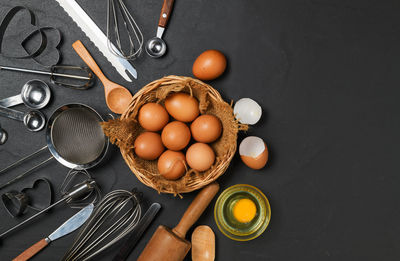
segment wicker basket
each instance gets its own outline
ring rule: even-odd
[[[240,124],[235,120],[232,107],[222,99],[220,93],[210,86],[200,81],[189,77],[173,76],[168,76],[152,82],[148,84],[135,94],[128,108],[122,115],[120,119],[107,122],[103,126],[104,131],[110,138],[111,142],[117,144],[126,163],[139,180],[144,184],[155,189],[159,192],[177,194],[190,192],[201,188],[214,181],[226,171],[235,153],[237,146],[237,134],[239,130],[247,129],[247,126]],[[199,101],[200,112],[215,115],[221,120],[223,127],[223,131],[221,137],[216,141],[209,145],[214,149],[216,156],[216,160],[213,166],[208,170],[204,172],[197,172],[191,169],[181,178],[174,181],[166,179],[159,174],[157,167],[157,160],[151,161],[143,160],[136,156],[133,150],[133,143],[137,136],[144,131],[137,120],[137,115],[140,108],[143,104],[150,102],[156,102],[162,104],[167,96],[173,92],[185,92],[196,97]]]

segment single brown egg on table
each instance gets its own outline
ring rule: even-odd
[[[179,121],[186,122],[190,122],[194,120],[200,113],[199,108],[199,104],[198,100],[190,95],[185,93],[179,92],[180,93],[175,93],[168,96],[165,101],[165,107],[169,114],[174,118]]]
[[[263,168],[267,164],[268,158],[268,151],[267,147],[265,143],[261,138],[254,136],[249,136],[244,139],[240,144],[239,149],[239,153],[243,162],[249,167],[256,170]]]
[[[172,121],[166,125],[162,131],[161,137],[163,145],[166,147],[171,150],[177,151],[180,150],[184,149],[189,143],[191,138],[191,135],[189,127],[184,123],[179,121]]]
[[[190,127],[191,132],[194,139],[199,142],[206,143],[210,143],[216,140],[221,136],[222,130],[222,124],[220,120],[215,116],[211,115],[202,115],[200,116],[194,120]]]
[[[155,160],[161,155],[165,148],[164,148],[161,138],[159,134],[154,132],[143,132],[143,133],[139,135],[136,139],[134,143],[134,146],[135,154],[139,157],[146,160]]]
[[[147,103],[142,106],[139,111],[138,118],[139,124],[145,129],[149,131],[158,131],[162,129],[168,122],[169,120],[169,116],[166,110],[162,105],[155,103]]]
[[[198,56],[195,61],[192,68],[193,75],[197,78],[201,80],[212,80],[222,75],[226,68],[227,63],[226,58],[220,51],[216,50],[207,50]]]
[[[215,154],[212,148],[208,145],[204,143],[195,143],[189,147],[186,153],[186,160],[189,166],[193,169],[200,172],[208,170],[213,164],[215,160]]]
[[[182,152],[178,151],[175,151],[167,150],[159,157],[157,166],[160,173],[163,177],[169,180],[174,180],[178,179],[184,175],[186,171],[186,163],[185,156]]]

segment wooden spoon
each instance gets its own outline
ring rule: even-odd
[[[215,236],[213,230],[208,226],[203,225],[197,227],[192,234],[192,261],[215,261]]]
[[[85,47],[80,40],[78,40],[71,45],[77,53],[81,58],[90,68],[97,76],[100,79],[104,86],[106,103],[109,109],[113,112],[118,114],[122,114],[129,105],[132,98],[132,96],[128,89],[124,87],[109,80],[103,73],[93,58]]]

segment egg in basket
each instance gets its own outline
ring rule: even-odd
[[[148,84],[135,94],[127,110],[122,114],[120,119],[111,120],[102,124],[105,134],[109,137],[111,142],[118,146],[125,161],[131,170],[142,183],[155,189],[159,192],[177,194],[189,192],[199,189],[214,181],[226,171],[236,151],[237,145],[237,134],[239,130],[246,130],[248,126],[238,123],[234,116],[232,107],[222,99],[219,93],[215,89],[199,80],[188,77],[176,76],[167,76]]]

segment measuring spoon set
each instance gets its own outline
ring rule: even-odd
[[[50,102],[51,96],[51,92],[49,86],[44,82],[40,80],[31,80],[24,84],[20,94],[0,100],[0,115],[15,120],[22,121],[27,128],[31,131],[37,131],[42,130],[46,122],[44,114],[37,110],[43,108]],[[27,112],[23,112],[8,108],[20,104],[24,104],[29,108],[34,109]]]
[[[39,131],[43,129],[46,123],[46,117],[38,110],[47,106],[51,99],[51,92],[49,86],[44,82],[37,79],[26,82],[23,86],[20,94],[0,100],[0,115],[5,117],[23,122],[29,131]],[[16,71],[21,72],[38,74],[50,76],[50,81],[54,84],[65,87],[76,89],[86,89],[93,85],[94,79],[93,75],[89,69],[85,67],[71,66],[52,66],[49,71],[30,70],[30,69],[0,66],[0,70]],[[57,70],[78,70],[87,73],[87,76],[61,73]],[[22,104],[33,110],[25,112],[17,111],[19,110],[10,109],[10,107]],[[7,139],[7,133],[0,126],[0,145],[5,143]],[[58,77],[72,79],[80,81],[84,81],[83,84],[70,83],[58,80]]]

